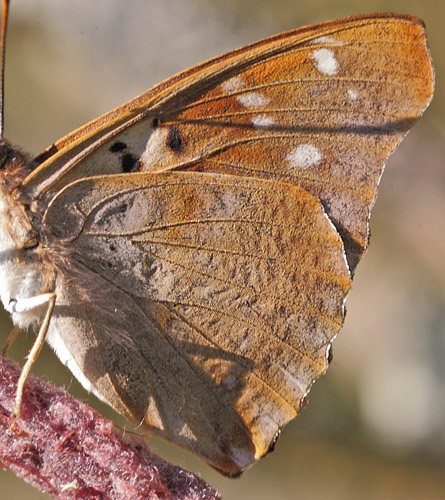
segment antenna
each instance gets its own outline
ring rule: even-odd
[[[3,0],[3,10],[1,30],[0,53],[0,62],[1,66],[0,73],[0,138],[3,138],[4,126],[4,88],[5,66],[5,52],[6,36],[7,26],[9,7],[9,0]]]

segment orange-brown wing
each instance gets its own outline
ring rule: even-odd
[[[433,89],[433,71],[422,22],[416,18],[393,14],[354,17],[303,28],[267,39],[212,60],[176,76],[64,138],[37,159],[36,164],[43,162],[24,183],[24,196],[30,199],[39,199],[44,207],[57,191],[74,180],[92,175],[140,171],[197,170],[247,176],[282,179],[299,185],[319,198],[343,239],[350,269],[354,270],[367,245],[367,221],[377,194],[377,185],[387,158],[431,100]]]
[[[297,186],[275,181],[190,172],[169,173],[104,176],[80,180],[64,188],[51,203],[42,222],[46,251],[58,269],[57,302],[51,328],[59,333],[71,356],[98,395],[117,410],[145,424],[160,435],[200,455],[225,474],[236,475],[266,453],[281,428],[298,414],[302,401],[314,380],[326,370],[328,348],[343,322],[343,304],[351,283],[341,240],[317,199]]]

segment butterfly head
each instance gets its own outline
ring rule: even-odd
[[[0,141],[0,184],[2,189],[10,192],[17,188],[30,171],[28,157],[19,148],[14,146],[1,136]]]

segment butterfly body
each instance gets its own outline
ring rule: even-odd
[[[29,219],[23,204],[15,199],[14,192],[27,170],[28,159],[3,140],[1,145],[3,161],[1,174],[0,219],[2,226],[0,232],[0,296],[6,310],[12,314],[14,323],[23,328],[28,327],[31,323],[39,321],[41,309],[21,312],[17,311],[16,304],[30,299],[40,294],[40,290],[52,286],[50,275],[42,270],[44,266],[40,258],[33,249],[37,246],[38,236]]]
[[[315,379],[327,369],[331,342],[341,327],[352,274],[367,245],[369,215],[386,158],[429,103],[433,89],[433,72],[421,21],[406,15],[369,15],[330,22],[279,35],[215,59],[184,72],[60,140],[32,161],[24,158],[4,140],[0,145],[3,161],[0,182],[0,265],[2,302],[20,327],[47,321],[47,341],[85,387],[121,413],[155,433],[196,453],[227,475],[237,475],[271,449],[281,428],[298,414]]]

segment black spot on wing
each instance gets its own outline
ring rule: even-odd
[[[174,125],[172,125],[169,130],[169,132],[166,143],[169,148],[175,153],[179,153],[183,150],[184,146],[184,142],[180,131],[178,127]]]
[[[120,141],[115,141],[117,142],[113,143],[109,149],[111,152],[116,153],[120,152],[126,149],[127,147],[127,146],[124,142]]]
[[[127,153],[122,156],[121,164],[122,166],[122,171],[125,173],[129,173],[136,172],[140,170],[140,163],[138,157],[130,153]]]
[[[118,140],[109,147],[109,151],[117,156],[116,160],[119,162],[120,160],[121,173],[130,173],[139,171],[141,166],[138,155],[131,153],[126,143]]]

